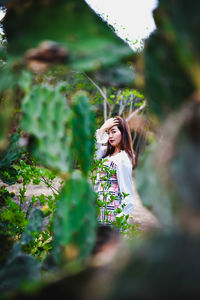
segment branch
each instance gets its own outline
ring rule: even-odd
[[[106,88],[104,88],[104,96],[105,94],[104,103],[104,123],[107,119],[107,99]]]
[[[86,73],[83,73],[88,79],[97,89],[102,96],[104,100],[104,122],[106,121],[107,117],[107,102],[108,104],[107,99],[106,91],[105,87],[103,91]]]
[[[83,73],[88,79],[97,89],[104,99],[107,101],[107,97],[105,93],[103,91],[90,77],[85,73]]]
[[[146,107],[146,101],[144,101],[142,105],[143,106],[141,106],[130,114],[126,119],[127,123],[128,122],[136,115]]]

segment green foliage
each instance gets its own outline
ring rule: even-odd
[[[16,169],[12,165],[20,156],[22,152],[22,148],[21,150],[18,145],[19,136],[18,134],[14,134],[11,138],[10,140],[10,144],[7,150],[2,153],[2,155],[0,159],[0,179],[5,183],[10,184],[14,184],[17,180],[18,173]]]
[[[29,91],[25,96],[22,107],[24,113],[21,124],[22,128],[31,134],[37,139],[31,150],[36,159],[46,165],[64,172],[68,172],[71,167],[70,150],[68,146],[68,136],[66,130],[67,119],[69,114],[65,97],[60,92],[58,87],[53,88],[49,85],[36,85],[32,87],[30,94]]]
[[[78,92],[74,97],[72,101],[72,112],[71,119],[72,139],[72,153],[75,159],[79,164],[81,169],[86,176],[91,166],[92,155],[94,148],[94,142],[95,122],[95,118],[93,110],[90,104],[90,100],[88,96],[82,92]]]
[[[24,253],[30,254],[34,256],[37,260],[42,261],[48,256],[52,248],[53,223],[55,215],[56,206],[57,194],[46,196],[42,194],[38,196],[33,195],[26,213],[26,218],[29,218],[29,224],[26,229],[23,233],[21,239],[22,249]],[[32,208],[37,205],[38,207],[38,202],[41,210]],[[43,224],[44,220],[45,220],[46,225]]]
[[[5,207],[1,210],[1,214],[0,219],[1,224],[3,224],[2,229],[7,231],[6,232],[10,235],[14,237],[12,238],[18,239],[21,235],[24,230],[25,226],[27,225],[27,221],[25,212],[20,209],[20,208],[15,201],[13,201],[9,196],[6,200]]]
[[[30,254],[35,257],[40,261],[43,261],[49,253],[52,248],[52,220],[54,216],[55,208],[55,201],[52,196],[46,198],[44,195],[40,195],[40,196],[34,199],[32,197],[32,203],[39,201],[43,206],[41,210],[37,208],[32,210],[29,216],[28,220],[28,224],[25,229],[21,237],[20,242],[22,246],[22,249],[24,253]],[[50,216],[48,215],[52,215],[48,222],[46,228],[43,228],[44,217]]]
[[[51,170],[37,166],[35,161],[31,158],[26,163],[28,153],[24,153],[23,157],[19,161],[15,166],[18,172],[18,180],[23,182],[23,186],[29,185],[27,184],[33,183],[34,185],[38,185],[42,182],[44,182],[48,188],[53,188],[53,181],[56,177],[56,174]]]
[[[108,116],[109,117],[117,115],[124,117],[129,115],[134,111],[141,107],[144,103],[145,99],[144,100],[144,96],[139,90],[127,88],[121,89],[111,88],[113,89],[106,89],[107,100],[107,104]]]
[[[56,214],[54,222],[54,250],[61,255],[61,250],[63,250],[63,256],[59,258],[62,261],[65,257],[68,261],[73,258],[85,258],[91,253],[96,239],[96,229],[97,223],[96,208],[95,204],[96,198],[94,191],[86,178],[82,176],[79,171],[74,171],[71,176],[67,179],[58,199],[57,203]],[[70,250],[71,248],[75,249],[75,253],[74,257]]]
[[[53,179],[55,179],[55,175],[52,171],[42,168],[38,168],[30,160],[28,165],[24,160],[20,160],[19,163],[16,167],[18,171],[18,181],[22,181],[22,186],[19,190],[19,194],[17,197],[14,193],[10,193],[3,185],[0,189],[1,206],[0,219],[0,235],[9,237],[13,240],[21,241],[23,252],[34,255],[39,260],[43,260],[49,253],[52,247],[52,224],[56,207],[56,200],[58,191],[53,187]],[[37,186],[40,182],[44,182],[48,188],[51,188],[53,195],[46,196],[42,194],[38,196],[32,196],[30,201],[26,196],[27,185],[31,183]],[[45,217],[49,218],[46,226],[41,227]],[[41,210],[35,209],[35,206],[40,206]]]

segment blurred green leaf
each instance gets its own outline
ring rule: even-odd
[[[5,265],[1,268],[0,273],[0,287],[1,295],[2,297],[3,293],[8,292],[15,291],[22,283],[41,279],[40,268],[40,264],[30,255],[29,255],[22,253],[21,249],[21,245],[19,243],[15,243],[12,249],[9,254],[8,259]]]
[[[145,151],[142,156],[135,175],[136,185],[143,204],[147,207],[158,217],[161,224],[166,228],[172,226],[176,220],[174,220],[174,215],[173,208],[169,191],[166,190],[155,167],[155,158],[154,153],[156,148],[156,144],[152,144]]]
[[[94,246],[96,239],[97,216],[96,213],[96,196],[94,192],[87,179],[81,175],[82,174],[76,170],[66,182],[61,192],[57,204],[57,211],[54,222],[54,249],[58,256],[57,255],[58,260],[61,254],[60,250],[63,250],[63,256],[66,260],[70,259],[73,254],[64,251],[74,247],[76,251],[74,259],[87,257],[91,252]],[[68,246],[69,248],[64,248]]]
[[[71,125],[72,129],[72,154],[77,162],[80,164],[81,169],[86,176],[91,165],[93,150],[94,150],[94,143],[95,121],[95,117],[92,106],[90,104],[90,100],[86,93],[82,92],[78,92],[74,97],[72,101],[73,105],[72,106]]]
[[[145,53],[145,60],[146,68],[145,73],[146,85],[146,89],[148,96],[151,109],[159,115],[163,116],[167,113],[179,107],[192,96],[194,92],[200,90],[200,51],[199,33],[198,29],[200,25],[199,16],[199,0],[192,1],[192,5],[188,0],[171,1],[160,0],[159,6],[154,12],[155,21],[158,29],[153,33],[147,41],[144,53]]]
[[[55,1],[33,0],[26,3],[15,1],[11,1],[8,6],[6,16],[3,22],[8,43],[8,51],[10,55],[21,58],[28,49],[37,47],[43,41],[50,40],[59,43],[69,50],[69,55],[68,64],[74,69],[84,71],[89,71],[98,69],[104,66],[114,65],[124,58],[132,55],[132,49],[117,37],[102,19],[96,15],[84,1],[78,0],[65,0]]]

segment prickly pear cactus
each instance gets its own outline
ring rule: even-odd
[[[54,249],[60,254],[62,258],[69,260],[75,258],[83,258],[90,254],[95,242],[97,221],[96,210],[96,196],[92,188],[86,178],[82,176],[79,171],[74,171],[71,176],[66,182],[57,203],[57,211],[54,223]]]
[[[36,145],[33,145],[32,153],[39,161],[46,165],[64,172],[69,171],[71,163],[70,154],[69,156],[68,138],[66,130],[68,115],[67,105],[65,97],[61,94],[58,88],[54,88],[48,85],[37,85],[32,88],[31,92],[26,94],[22,104],[23,116],[21,124],[21,127],[36,138]]]
[[[86,176],[90,168],[93,150],[94,148],[94,140],[95,124],[95,120],[94,113],[91,106],[89,102],[89,97],[83,92],[78,92],[73,99],[72,113],[71,124],[73,135],[72,140],[72,144],[73,154],[75,161],[77,161],[81,169]]]
[[[146,88],[151,109],[156,113],[164,116],[171,111],[181,106],[193,93],[195,89],[200,89],[200,60],[199,51],[200,47],[199,38],[199,33],[198,29],[200,24],[199,15],[199,1],[195,0],[191,3],[186,0],[172,1],[160,0],[158,8],[154,12],[154,18],[158,29],[153,33],[147,41],[144,54],[146,67],[145,74]]]

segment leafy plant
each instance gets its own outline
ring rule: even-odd
[[[1,230],[0,233],[8,235],[14,240],[19,241],[22,239],[22,251],[28,254],[31,254],[40,260],[43,260],[48,254],[52,247],[52,224],[55,212],[56,204],[56,199],[59,191],[54,187],[53,180],[56,176],[53,172],[44,168],[40,168],[36,166],[33,160],[29,158],[28,163],[21,159],[15,167],[18,172],[17,180],[22,182],[22,186],[19,190],[19,194],[17,197],[14,193],[10,193],[4,185],[0,189],[1,203],[0,226]],[[42,194],[38,196],[32,196],[30,201],[26,196],[27,185],[31,183],[35,185],[41,184],[39,182],[44,182],[48,188],[52,191],[53,195],[46,196]],[[39,214],[44,218],[48,217],[46,228],[37,228],[29,218],[37,219],[32,213],[35,209],[34,207],[39,205],[41,208],[41,212]],[[34,239],[24,243],[24,232],[29,221],[30,221],[35,228]],[[25,159],[26,155],[24,154],[23,158]]]

